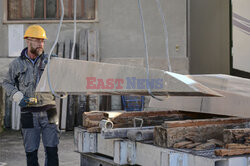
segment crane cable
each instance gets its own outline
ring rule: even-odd
[[[154,98],[158,100],[163,100],[159,98],[158,98],[152,94],[152,93],[149,82],[149,60],[148,51],[147,40],[144,22],[143,15],[143,11],[141,5],[141,0],[138,0],[138,5],[140,13],[140,18],[142,26],[143,33],[144,39],[144,45],[145,49],[147,73],[148,91],[150,95]],[[61,7],[62,13],[61,11],[60,23],[59,23],[57,32],[56,39],[49,53],[48,61],[47,70],[48,83],[51,91],[54,96],[59,98],[63,98],[67,97],[67,93],[66,95],[62,97],[56,94],[51,84],[49,72],[50,59],[52,52],[54,49],[58,41],[61,28],[64,16],[64,7],[63,0],[60,0]],[[168,68],[170,72],[171,70],[171,65],[169,56],[168,41],[168,35],[166,23],[165,19],[159,0],[156,0],[158,8],[162,18],[162,21],[164,29],[165,41],[166,55],[168,63]],[[76,38],[76,0],[74,0],[74,38],[72,50],[71,55],[71,59],[75,58],[74,57],[74,54]]]
[[[60,32],[61,30],[61,28],[64,16],[64,7],[63,0],[60,0],[61,10],[61,14],[60,21],[58,26],[56,38],[52,47],[51,48],[50,52],[49,53],[47,67],[47,76],[49,87],[51,91],[51,92],[55,97],[62,98],[66,98],[68,96],[67,93],[63,96],[59,96],[61,95],[56,94],[51,84],[49,71],[50,67],[50,60],[52,52],[54,49],[58,41]],[[76,0],[74,0],[74,38],[72,50],[71,55],[71,59],[73,59],[74,58],[74,54],[76,38]]]
[[[77,7],[76,2],[77,4],[76,0],[74,0],[74,34],[73,43],[71,55],[71,59],[74,59],[75,43],[76,43],[76,5]]]
[[[165,39],[165,50],[166,56],[168,67],[168,71],[171,72],[172,72],[172,68],[171,66],[169,54],[168,39],[168,34],[166,20],[163,12],[162,9],[160,2],[160,0],[155,0],[157,4],[158,9],[161,16],[163,27]]]
[[[147,38],[145,28],[143,15],[143,11],[141,5],[141,0],[138,0],[138,6],[140,15],[140,19],[142,27],[144,43],[145,54],[146,58],[146,67],[147,81],[146,85],[148,85],[147,88],[148,92],[151,96],[152,97],[160,101],[162,101],[162,99],[157,97],[152,93],[151,88],[149,82],[149,58],[148,51]],[[164,15],[161,8],[160,2],[157,0],[156,0],[158,8],[160,12],[162,18],[162,22],[164,26],[165,42],[166,52],[166,56],[168,63],[168,67],[169,71],[171,71],[171,67],[168,48],[168,36],[166,23]],[[168,94],[167,96],[169,96]]]

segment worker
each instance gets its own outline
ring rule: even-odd
[[[45,166],[55,166],[59,165],[58,153],[59,135],[57,124],[57,114],[54,96],[50,93],[36,93],[35,90],[46,65],[48,61],[48,55],[44,53],[44,41],[47,39],[45,30],[40,25],[32,25],[27,28],[23,38],[26,40],[27,47],[23,49],[20,56],[15,59],[10,63],[8,72],[3,82],[3,86],[8,96],[14,101],[18,103],[21,108],[21,130],[23,138],[25,151],[26,152],[27,166],[38,166],[38,150],[40,143],[40,135],[42,135],[42,139],[45,151]]]

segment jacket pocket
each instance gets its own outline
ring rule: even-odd
[[[29,69],[25,68],[24,69],[20,71],[20,75],[18,81],[20,82],[18,83],[25,87],[28,87],[31,81],[30,74],[29,76],[28,70]]]
[[[21,122],[22,128],[34,128],[33,119],[33,114],[30,112],[26,113],[21,113]]]

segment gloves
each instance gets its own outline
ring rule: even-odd
[[[35,98],[29,98],[23,95],[22,92],[19,91],[17,92],[13,95],[13,101],[17,102],[18,103],[20,107],[25,107],[29,105],[35,104],[37,103],[37,99]]]
[[[24,96],[22,92],[19,91],[17,92],[13,95],[13,101],[14,101],[18,103],[20,107],[23,107],[27,106],[27,102],[25,102],[29,99],[28,98]]]
[[[13,101],[18,102],[16,103],[20,103],[20,102],[23,98],[24,96],[22,92],[18,91],[13,95]]]
[[[29,103],[30,99],[28,97],[24,96],[20,102],[19,105],[21,108],[24,107],[26,107]]]

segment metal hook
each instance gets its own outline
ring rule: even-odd
[[[133,119],[134,127],[136,127],[136,120],[139,121],[141,121],[140,128],[142,128],[143,123],[143,119],[141,118],[136,118],[136,117]]]

